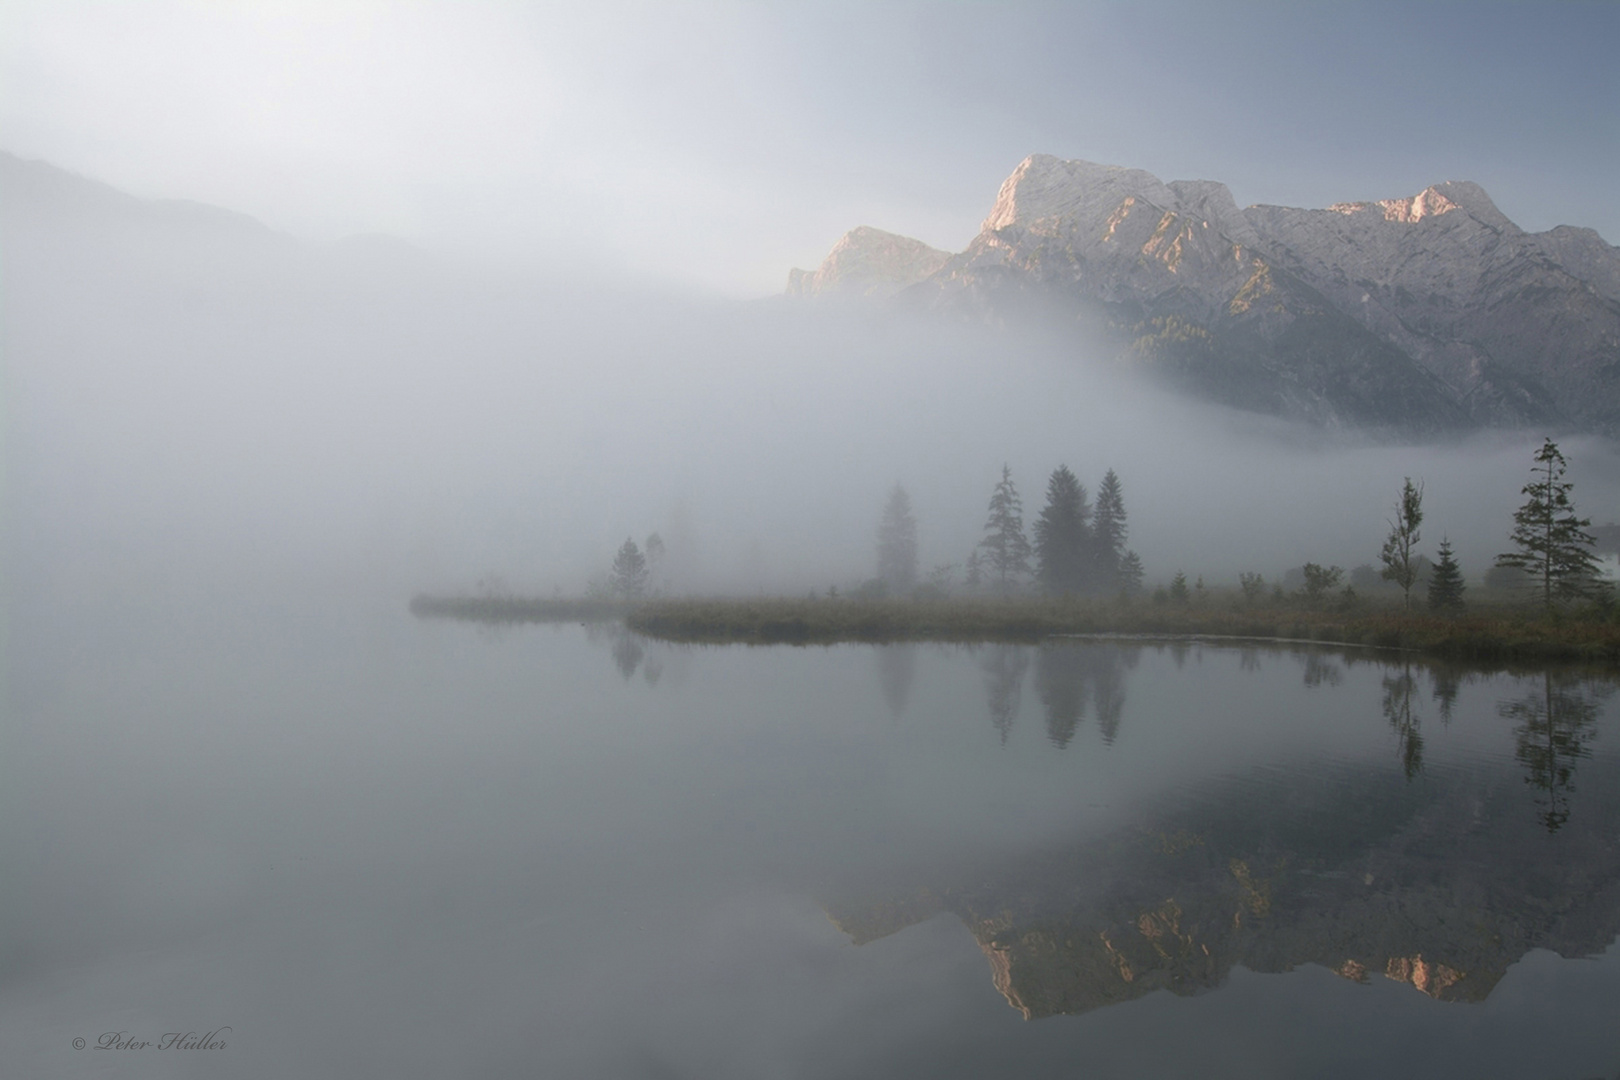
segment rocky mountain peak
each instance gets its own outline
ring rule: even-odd
[[[1498,209],[1488,194],[1477,184],[1467,181],[1451,181],[1429,187],[1414,196],[1366,202],[1341,203],[1330,206],[1327,210],[1346,216],[1367,215],[1371,217],[1381,216],[1385,222],[1412,225],[1458,211],[1493,229],[1517,231],[1517,227]]]
[[[1010,226],[1028,227],[1038,222],[1063,223],[1089,232],[1099,228],[1110,230],[1133,208],[1143,204],[1213,225],[1225,237],[1243,245],[1253,242],[1254,234],[1225,184],[1207,180],[1179,180],[1166,183],[1144,170],[1038,155],[1026,158],[1002,185],[995,204],[981,228],[987,234]]]
[[[940,269],[951,256],[914,239],[867,226],[860,226],[845,234],[835,245],[816,272],[793,268],[789,273],[788,294],[797,296],[848,295],[883,298],[926,278]]]
[[[1175,201],[1175,195],[1159,179],[1146,171],[1077,160],[1064,160],[1048,155],[1033,155],[1025,159],[1003,183],[991,212],[981,226],[987,232],[1015,225],[1023,226],[1051,218],[1088,219],[1104,217],[1132,196],[1166,207]]]

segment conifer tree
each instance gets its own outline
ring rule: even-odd
[[[1134,551],[1126,550],[1121,560],[1118,576],[1118,582],[1121,593],[1128,596],[1141,592],[1144,571],[1140,559]]]
[[[1422,521],[1422,485],[1414,485],[1407,476],[1402,492],[1395,505],[1395,517],[1389,521],[1390,531],[1379,556],[1384,565],[1380,576],[1393,582],[1403,590],[1404,607],[1410,608],[1410,591],[1418,576],[1418,568],[1414,559],[1414,547],[1420,536],[1419,527]]]
[[[877,565],[877,578],[884,582],[893,593],[908,593],[917,583],[917,524],[912,512],[909,495],[898,482],[892,489],[885,506],[878,530]]]
[[[1038,580],[1045,591],[1053,595],[1072,595],[1087,591],[1091,583],[1092,537],[1088,522],[1091,512],[1085,489],[1067,466],[1060,466],[1050,477],[1047,492],[1047,501],[1033,527]]]
[[[1460,611],[1464,605],[1463,594],[1466,587],[1459,567],[1447,538],[1443,538],[1438,550],[1439,560],[1435,565],[1428,584],[1428,604],[1432,610],[1446,612]]]
[[[632,539],[628,537],[615,556],[612,568],[612,592],[623,599],[637,599],[644,593],[647,581],[647,571],[645,557]]]
[[[1106,473],[1098,490],[1093,525],[1094,550],[1101,586],[1106,590],[1128,589],[1129,585],[1123,580],[1121,575],[1127,553],[1125,546],[1128,531],[1121,484],[1115,471],[1110,468]]]
[[[1029,574],[1031,547],[1023,531],[1022,502],[1010,474],[1010,467],[1004,465],[1002,479],[997,483],[989,503],[989,512],[985,527],[985,536],[979,545],[985,551],[985,561],[998,589],[1006,596],[1015,588],[1020,578]]]
[[[1178,570],[1173,577],[1169,590],[1169,597],[1172,602],[1182,605],[1189,603],[1190,596],[1184,571]]]
[[[1496,565],[1518,568],[1528,574],[1541,594],[1542,603],[1551,608],[1555,600],[1576,599],[1596,591],[1599,571],[1593,551],[1595,538],[1588,530],[1591,520],[1577,517],[1569,496],[1573,484],[1563,479],[1568,463],[1550,437],[1535,456],[1531,482],[1521,489],[1528,501],[1514,514],[1515,527],[1510,537],[1518,550],[1497,556]]]

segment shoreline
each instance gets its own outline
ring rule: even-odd
[[[409,603],[412,614],[490,623],[622,621],[629,630],[650,638],[680,644],[819,645],[918,642],[977,643],[1033,643],[1050,639],[1175,640],[1373,648],[1474,663],[1582,663],[1620,669],[1620,625],[1594,614],[1544,613],[1520,607],[1488,608],[1454,616],[1409,612],[1364,601],[1353,609],[1309,607],[1287,601],[1253,603],[1217,596],[1183,605],[1157,604],[1148,601],[956,598],[888,600],[761,598],[656,599],[640,602],[558,598],[417,596]]]

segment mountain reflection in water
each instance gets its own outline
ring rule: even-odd
[[[1593,759],[1590,747],[1611,683],[1554,671],[1518,681],[1530,690],[1498,702],[1498,715],[1512,725],[1514,756],[1477,757],[1459,766],[1427,768],[1422,725],[1430,718],[1447,725],[1467,670],[1401,661],[1391,663],[1308,652],[1300,656],[1306,687],[1338,686],[1343,662],[1381,666],[1382,712],[1397,742],[1388,765],[1325,761],[1301,769],[1262,765],[1157,807],[1109,833],[862,890],[850,889],[823,907],[855,944],[871,942],[945,911],[962,919],[985,954],[995,986],[1025,1018],[1082,1013],[1165,989],[1185,995],[1216,987],[1235,966],[1271,973],[1315,963],[1356,981],[1386,976],[1443,1001],[1482,1002],[1512,964],[1536,947],[1571,957],[1597,954],[1620,932],[1620,851],[1613,839],[1620,808],[1620,772],[1613,757]],[[1013,729],[1031,666],[1051,745],[1068,749],[1088,716],[1096,716],[1101,753],[1115,742],[1124,719],[1128,682],[1143,646],[1066,643],[982,647],[980,661],[991,723],[1004,744]],[[1261,667],[1255,650],[1241,652],[1245,673]],[[1171,646],[1178,667],[1187,660],[1188,646]]]

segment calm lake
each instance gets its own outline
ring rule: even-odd
[[[0,803],[3,911],[0,1074],[19,1077],[1337,1077],[1612,1077],[1620,1072],[1620,697],[1613,682],[1561,671],[1495,675],[1401,661],[1389,654],[1189,643],[1060,642],[1039,646],[669,647],[605,626],[486,626],[411,617],[398,599],[354,604],[282,598],[232,604],[133,603],[64,617],[26,641],[14,627]]]

